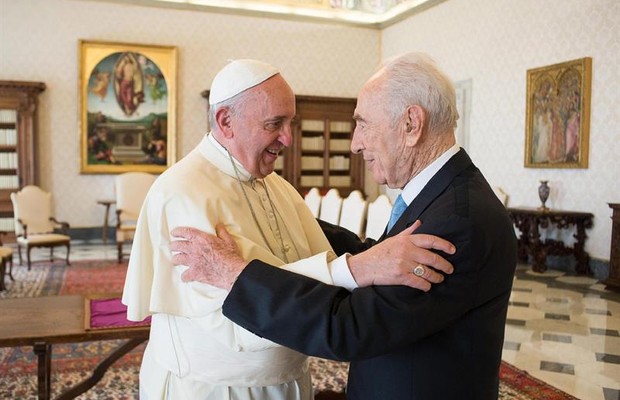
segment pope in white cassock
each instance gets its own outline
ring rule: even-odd
[[[307,356],[258,337],[233,323],[222,315],[221,306],[228,292],[199,282],[184,283],[181,279],[182,268],[173,268],[169,231],[178,226],[190,226],[214,234],[216,223],[223,223],[234,238],[246,260],[258,259],[325,282],[351,288],[356,285],[346,265],[346,256],[336,257],[315,219],[296,190],[273,171],[278,153],[292,142],[291,122],[295,115],[295,97],[289,85],[274,67],[255,60],[235,60],[226,65],[213,80],[209,100],[211,108],[209,117],[212,129],[194,150],[160,176],[153,185],[142,208],[131,253],[123,297],[130,320],[141,320],[152,314],[150,338],[144,354],[140,375],[140,399],[196,399],[311,400],[313,396]]]

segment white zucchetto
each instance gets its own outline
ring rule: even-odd
[[[212,83],[209,96],[209,104],[213,105],[229,99],[242,92],[263,82],[269,78],[279,73],[276,68],[266,63],[257,60],[247,59],[241,59],[237,60],[233,60],[217,73]]]

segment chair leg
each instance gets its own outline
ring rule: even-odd
[[[6,259],[2,259],[1,261],[0,259],[0,291],[2,291],[6,290],[6,286],[5,286],[4,282],[6,271]]]
[[[53,263],[54,257],[53,252],[54,254],[54,247],[50,247],[50,263]]]
[[[19,259],[19,264],[22,265],[23,265],[22,255],[21,248],[21,247],[18,243],[17,247]]]
[[[28,271],[32,270],[31,269],[31,249],[33,249],[29,246],[27,246],[27,259]]]
[[[118,241],[117,243],[118,259],[118,263],[120,263],[122,262],[123,254],[123,243],[122,241]]]
[[[70,242],[68,242],[66,246],[67,248],[66,253],[67,251],[66,258],[66,264],[67,266],[71,265],[69,260],[70,250]]]
[[[13,260],[12,255],[11,255],[7,262],[9,266],[9,272],[8,274],[11,280],[12,281],[14,282],[15,280],[12,274],[13,264]]]

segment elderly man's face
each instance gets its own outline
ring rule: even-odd
[[[262,178],[273,172],[277,158],[282,149],[291,145],[292,141],[291,124],[295,114],[295,97],[290,87],[282,77],[278,74],[250,90],[246,99],[232,120],[232,124],[235,137],[233,154],[252,176]]]
[[[382,77],[378,76],[366,83],[360,92],[354,114],[356,125],[351,145],[351,151],[356,154],[361,153],[366,163],[368,169],[373,175],[374,180],[379,184],[386,184],[391,188],[401,188],[407,183],[411,176],[411,149],[406,146],[403,125],[398,121],[392,121],[387,110],[390,99],[384,94],[380,85]]]

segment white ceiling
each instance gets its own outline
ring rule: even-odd
[[[150,6],[189,9],[205,11],[301,20],[315,20],[323,22],[332,22],[378,28],[383,28],[401,20],[408,16],[447,0],[89,0],[93,1],[102,1]]]

